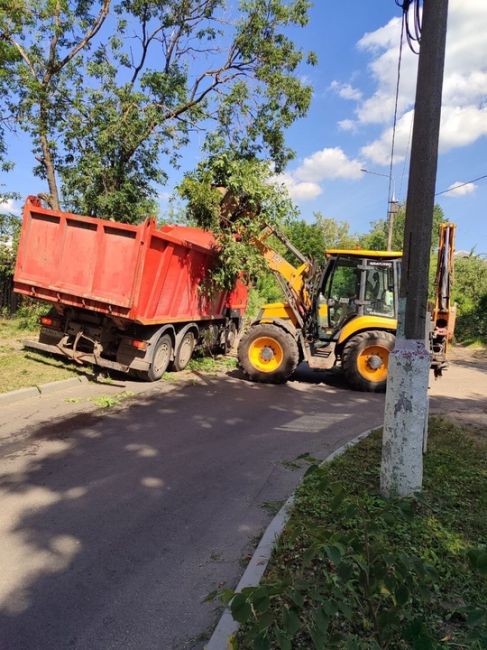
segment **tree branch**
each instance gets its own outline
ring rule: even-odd
[[[51,74],[52,75],[58,72],[74,58],[80,50],[84,48],[89,41],[97,34],[108,14],[111,0],[103,0],[103,4],[99,14],[92,27],[81,40],[57,65],[53,67]]]
[[[12,38],[11,36],[7,35],[7,37],[17,50],[29,69],[33,78],[37,81],[37,77],[35,69],[26,52],[19,43]]]

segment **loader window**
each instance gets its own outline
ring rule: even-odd
[[[393,316],[395,312],[394,297],[394,278],[392,262],[390,265],[379,265],[372,268],[367,268],[366,274],[366,278],[364,310],[364,314],[373,314],[387,316]]]
[[[325,295],[328,300],[329,308],[328,312],[329,316],[329,326],[333,328],[337,328],[351,316],[357,313],[357,303],[360,293],[360,272],[357,266],[359,260],[351,260],[343,258],[338,260],[333,273],[328,280],[328,287],[325,288]]]

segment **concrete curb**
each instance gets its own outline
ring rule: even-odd
[[[22,388],[4,393],[0,394],[0,405],[13,403],[29,398],[36,397],[40,397],[40,392],[37,386]]]
[[[248,587],[257,587],[266,569],[275,545],[283,531],[291,515],[294,502],[294,492],[270,523],[263,535],[238,584],[235,591],[239,592]],[[230,609],[226,607],[208,643],[204,650],[232,650],[232,641],[240,626],[232,617]],[[361,433],[334,451],[320,463],[320,467],[332,461],[341,455],[348,449],[367,437],[377,426]]]
[[[37,386],[41,394],[50,394],[59,390],[70,387],[79,385],[79,383],[87,383],[88,381],[87,376],[78,376],[80,377],[75,377],[64,380],[62,380],[41,384]]]
[[[42,384],[31,387],[23,388],[0,394],[0,405],[14,403],[29,398],[36,398],[78,385],[81,383],[87,383],[88,381],[87,376],[80,376]]]

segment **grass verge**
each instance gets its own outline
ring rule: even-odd
[[[429,450],[425,458],[424,490],[414,498],[385,500],[379,495],[380,434],[376,433],[323,468],[312,466],[297,493],[294,512],[277,546],[263,582],[236,595],[229,591],[221,592],[222,601],[230,604],[234,619],[243,624],[234,648],[326,649],[417,649],[452,648],[479,649],[487,647],[487,508],[487,433],[457,427],[446,419],[431,418]]]
[[[70,378],[80,375],[93,376],[94,371],[91,366],[78,366],[69,361],[65,361],[60,357],[22,349],[22,341],[26,339],[36,340],[38,336],[38,314],[33,315],[29,313],[16,318],[0,318],[0,393],[44,383]],[[234,369],[238,363],[235,357],[218,355],[213,357],[196,354],[194,358],[190,360],[186,373],[165,373],[164,380],[173,382],[189,377],[189,371],[195,373],[216,374]]]
[[[22,349],[22,341],[26,339],[37,339],[38,333],[38,326],[22,318],[11,318],[7,319],[1,318],[0,323],[0,393],[44,383],[75,377],[81,374],[92,375],[91,369],[82,370],[73,364],[56,357]]]

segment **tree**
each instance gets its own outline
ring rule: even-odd
[[[2,117],[13,125],[30,134],[33,143],[35,159],[39,162],[34,172],[47,180],[49,193],[45,197],[52,208],[59,209],[60,204],[56,173],[58,146],[56,139],[59,135],[61,127],[70,111],[70,85],[76,78],[80,79],[79,62],[81,52],[88,47],[104,22],[109,10],[110,0],[99,2],[80,0],[71,3],[60,0],[34,0],[28,3],[1,1],[0,24],[1,59],[0,90],[3,96]],[[95,14],[90,13],[95,6]]]
[[[324,253],[326,245],[323,231],[317,223],[308,223],[303,220],[296,220],[289,223],[283,229],[284,233],[294,246],[307,258],[314,261],[320,265],[324,262]],[[295,260],[288,258],[292,264]]]
[[[385,220],[381,219],[371,223],[372,228],[370,232],[360,237],[360,246],[373,250],[386,250],[387,246],[387,240],[388,226]],[[392,243],[392,249],[398,251],[403,250],[403,245],[405,221],[405,204],[400,204],[394,219]],[[445,221],[443,210],[440,205],[434,205],[433,220],[432,252],[438,247],[438,238],[439,226],[441,222]]]
[[[472,253],[470,256],[455,259],[455,266],[453,288],[453,301],[457,303],[458,313],[455,332],[456,339],[468,342],[479,340],[486,342],[487,338],[487,261]]]
[[[250,156],[244,159],[235,149],[226,149],[222,139],[210,139],[208,157],[198,165],[194,171],[186,174],[178,189],[181,197],[187,201],[187,216],[191,222],[214,233],[218,250],[218,261],[211,274],[212,285],[222,288],[232,288],[237,274],[242,274],[245,279],[260,277],[267,268],[261,253],[254,243],[266,226],[281,229],[296,218],[297,211],[284,188],[273,182],[273,172],[268,162]]]
[[[294,220],[289,222],[284,228],[284,232],[289,239],[297,249],[301,251],[308,259],[313,260],[319,264],[323,264],[325,259],[325,250],[328,248],[355,248],[358,244],[358,240],[357,236],[350,233],[350,225],[346,222],[324,217],[320,212],[314,212],[313,216],[315,220],[314,223],[309,223],[303,220]]]
[[[313,216],[315,217],[317,227],[321,230],[326,248],[356,248],[359,243],[358,237],[350,232],[350,224],[345,221],[338,221],[332,218],[326,218],[319,212],[315,212]]]
[[[65,206],[88,214],[135,221],[153,207],[158,185],[166,180],[165,165],[176,166],[181,148],[195,131],[213,131],[241,155],[269,155],[279,171],[292,155],[284,142],[284,129],[308,110],[312,89],[300,81],[297,72],[305,56],[285,33],[292,27],[305,25],[308,19],[309,0],[241,0],[237,19],[230,22],[225,0],[120,0],[117,5],[84,0],[70,3],[60,0],[36,0],[31,10],[21,3],[18,10],[0,20],[0,41],[8,42],[13,61],[0,60],[7,73],[2,82],[11,99],[3,103],[17,126],[31,133],[39,163],[35,173],[48,178],[50,205],[59,205],[56,171],[61,177]],[[306,61],[315,63],[315,55],[309,54]],[[111,8],[111,21],[104,19]]]

